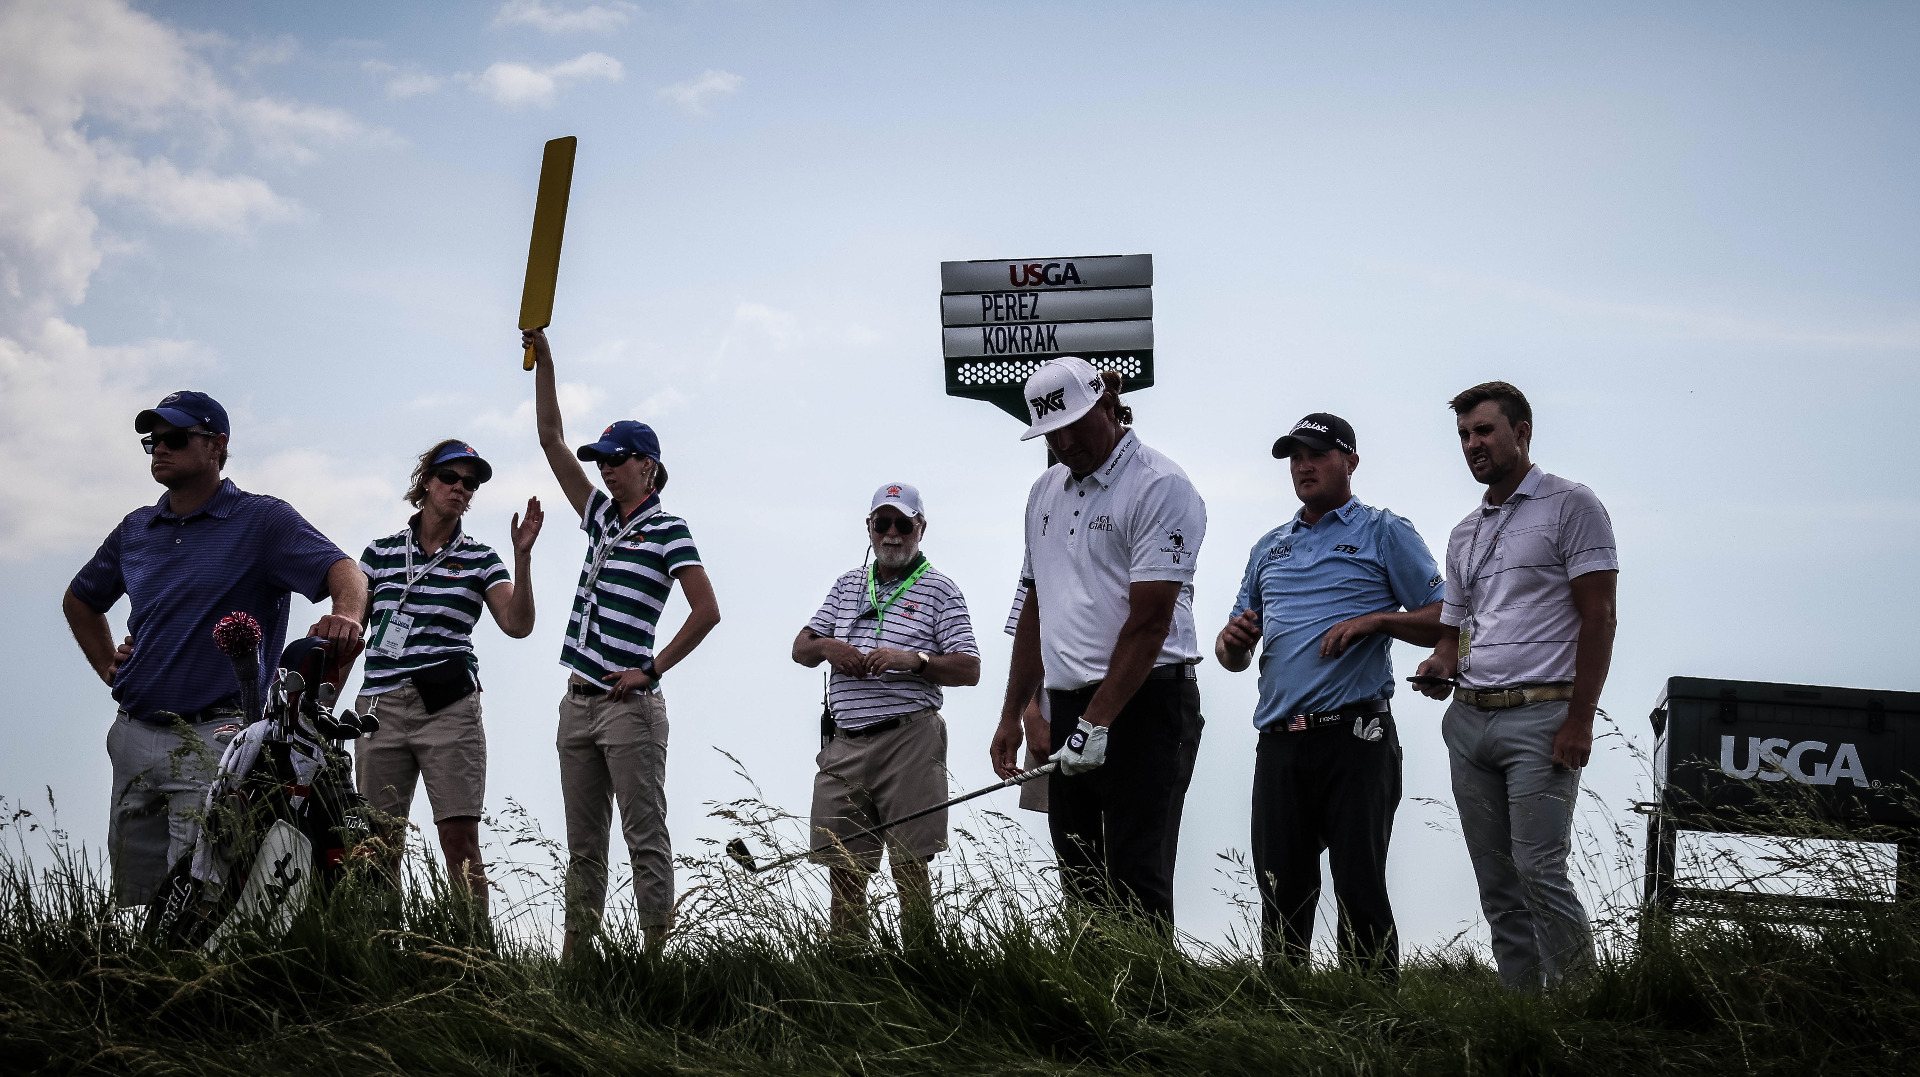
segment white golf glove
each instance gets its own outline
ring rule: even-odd
[[[1088,772],[1101,766],[1105,761],[1109,728],[1093,725],[1082,717],[1075,732],[1068,737],[1065,745],[1050,758],[1059,764],[1059,773],[1070,776]]]

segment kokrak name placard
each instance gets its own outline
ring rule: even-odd
[[[1028,417],[1022,393],[1026,379],[1047,359],[1073,354],[1121,375],[1123,393],[1153,385],[1152,260],[1151,254],[953,261],[941,263],[941,320],[948,395],[986,400],[1024,421]]]

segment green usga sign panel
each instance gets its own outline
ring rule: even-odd
[[[1029,418],[1023,394],[1026,379],[1046,360],[1067,355],[1080,356],[1097,368],[1119,372],[1124,393],[1153,385],[1152,260],[1151,254],[954,261],[942,263],[941,319],[947,395],[987,401],[1026,423]]]

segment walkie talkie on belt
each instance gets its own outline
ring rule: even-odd
[[[830,686],[831,668],[823,673],[823,704],[820,725],[821,746],[823,750],[834,737],[836,732],[836,724],[833,717],[830,704]]]

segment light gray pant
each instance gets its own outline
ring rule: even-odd
[[[1588,920],[1567,868],[1580,771],[1555,769],[1551,760],[1553,741],[1568,712],[1568,702],[1546,702],[1496,710],[1471,707],[1455,701],[1444,715],[1442,733],[1449,750],[1454,797],[1477,879],[1482,909],[1490,927],[1493,953],[1505,986],[1533,992],[1589,970],[1594,962],[1594,946]]]
[[[147,905],[173,865],[195,842],[203,817],[205,792],[217,772],[221,748],[212,740],[216,730],[234,719],[216,719],[192,725],[194,737],[185,739],[170,726],[138,721],[119,711],[107,735],[106,744],[112,767],[112,798],[109,821],[108,846],[117,900],[121,906]]]
[[[612,812],[616,800],[632,869],[639,927],[655,927],[669,925],[673,907],[674,879],[664,783],[669,723],[663,697],[657,692],[631,694],[616,704],[605,693],[589,696],[565,695],[560,703],[557,745],[567,828],[566,927],[569,932],[590,933],[597,929],[607,896],[607,861]]]

